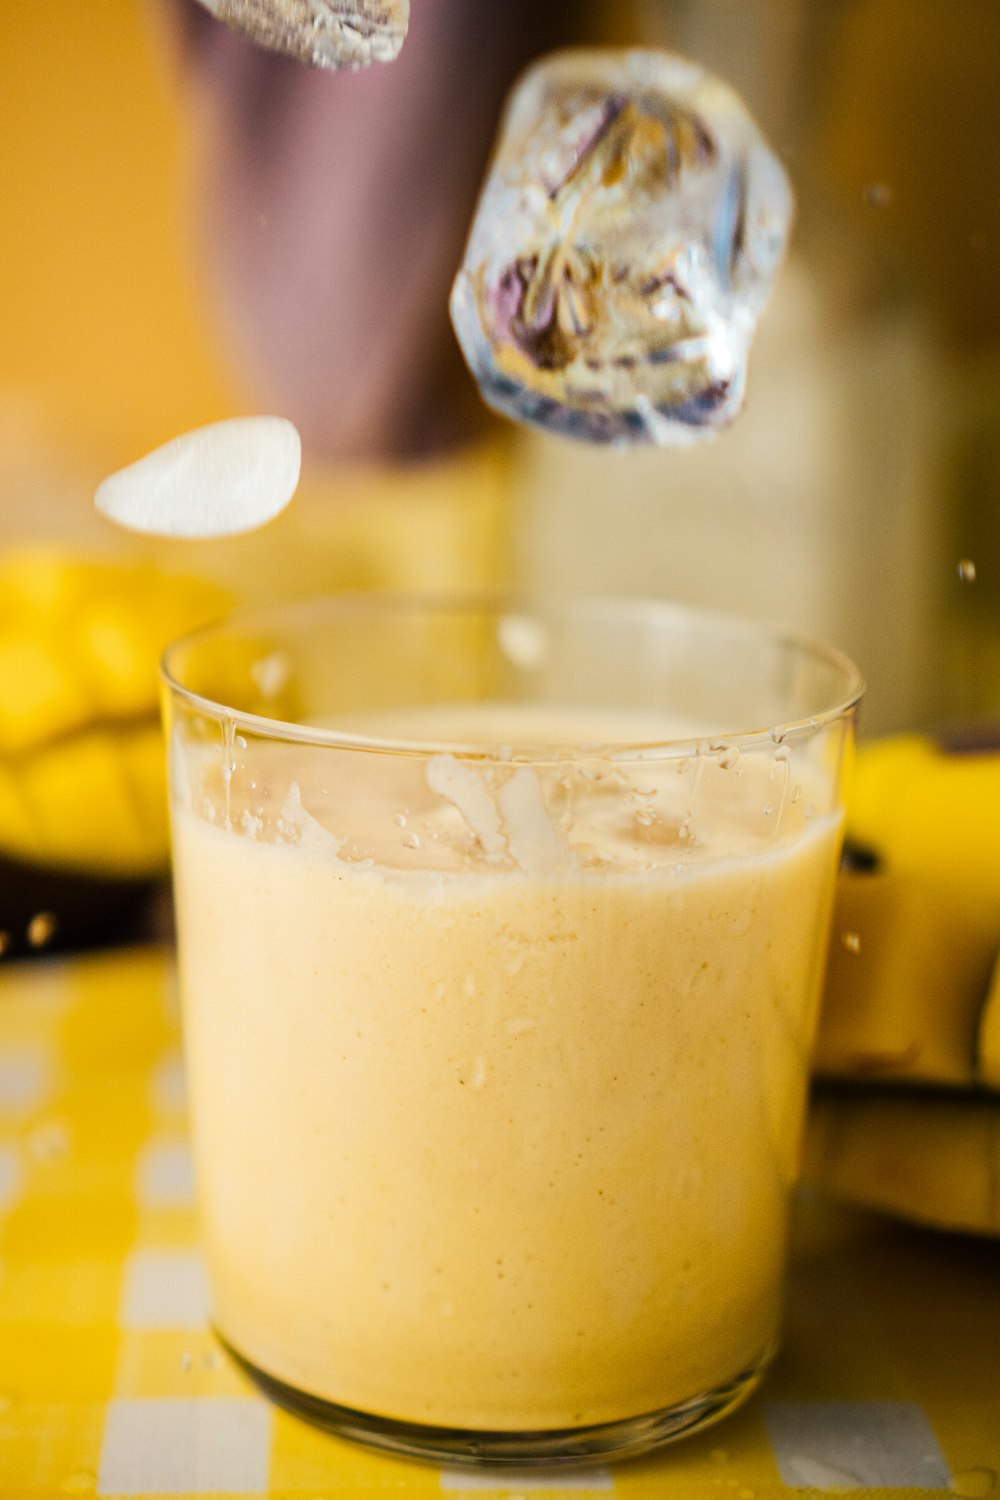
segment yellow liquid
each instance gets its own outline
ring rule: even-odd
[[[199,1194],[217,1325],[239,1352],[286,1383],[355,1410],[430,1424],[505,1430],[591,1425],[659,1410],[712,1389],[755,1364],[776,1339],[790,1192],[840,828],[835,814],[810,821],[785,798],[780,817],[735,818],[740,798],[756,811],[771,791],[774,766],[743,765],[726,808],[704,807],[681,837],[690,784],[671,766],[589,771],[540,829],[535,783],[552,802],[553,784],[523,765],[464,772],[368,755],[347,791],[324,798],[331,776],[304,767],[284,816],[268,821],[267,787],[281,785],[295,746],[265,749],[229,787],[227,828],[205,821],[218,773],[197,774],[173,817],[178,915]],[[393,816],[384,778],[405,782]],[[380,824],[363,839],[349,823]]]

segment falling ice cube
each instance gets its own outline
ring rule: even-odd
[[[288,54],[320,68],[358,70],[375,62],[390,62],[398,55],[408,30],[409,0],[200,0],[203,5],[228,26],[261,46]]]
[[[462,349],[486,401],[505,415],[566,435],[602,443],[682,443],[729,424],[743,403],[748,347],[785,249],[793,198],[786,174],[732,89],[690,62],[660,51],[584,49],[559,53],[531,67],[512,95],[451,299],[451,316]]]

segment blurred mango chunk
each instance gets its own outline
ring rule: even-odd
[[[59,650],[53,640],[36,634],[30,627],[11,625],[0,633],[0,754],[17,754],[35,747],[55,735],[67,732],[85,722],[90,712],[88,685],[79,678],[69,652]]]
[[[0,555],[0,854],[45,866],[140,878],[166,869],[168,849],[163,748],[158,716],[158,662],[164,646],[172,639],[227,610],[231,601],[225,591],[205,580],[165,573],[148,562],[110,562],[39,549],[24,549]]]

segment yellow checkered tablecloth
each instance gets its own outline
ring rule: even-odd
[[[197,1246],[172,960],[161,950],[140,950],[10,967],[0,975],[0,1496],[135,1495],[331,1497],[380,1494],[455,1497],[612,1494],[738,1500],[849,1491],[856,1494],[1000,1496],[1000,1244],[907,1231],[813,1202],[800,1205],[784,1349],[761,1394],[727,1422],[648,1459],[574,1473],[462,1473],[388,1459],[316,1431],[264,1401],[222,1355],[206,1325],[206,1288]]]

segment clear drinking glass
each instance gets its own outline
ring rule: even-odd
[[[777,1345],[789,1207],[841,832],[842,772],[862,683],[838,652],[725,617],[660,604],[352,597],[252,612],[173,645],[165,659],[179,955],[201,1221],[218,1333],[271,1397],[330,1428],[384,1448],[448,1462],[573,1462],[638,1452],[723,1415],[754,1389]]]

